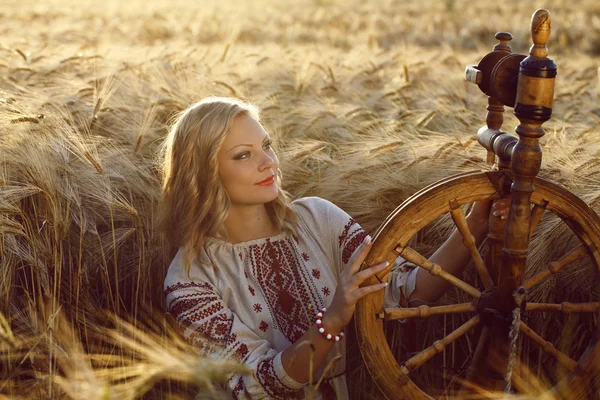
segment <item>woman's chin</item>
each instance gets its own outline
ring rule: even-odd
[[[278,196],[278,188],[275,186],[273,190],[273,192],[266,202],[270,202],[276,200]]]
[[[278,187],[274,187],[269,190],[266,190],[249,198],[250,197],[243,197],[239,198],[239,201],[232,199],[232,203],[247,204],[245,205],[254,204],[265,204],[273,201],[277,199],[278,195]]]

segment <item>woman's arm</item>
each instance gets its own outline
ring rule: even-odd
[[[303,398],[302,384],[287,375],[282,365],[281,352],[276,351],[267,340],[260,337],[240,320],[236,314],[226,306],[216,288],[208,282],[194,281],[173,281],[164,284],[168,311],[183,329],[183,336],[195,349],[199,355],[213,359],[229,359],[243,364],[252,372],[248,373],[235,372],[229,375],[224,387],[233,399],[258,399],[271,398],[285,400]]]
[[[287,374],[295,380],[305,384],[309,382],[310,378],[311,364],[312,364],[313,379],[315,373],[323,364],[328,354],[331,350],[335,342],[327,339],[319,333],[317,327],[314,323],[305,334],[293,344],[283,351],[281,358],[283,366]],[[323,326],[327,332],[332,332],[332,334],[336,334],[340,332],[342,328],[328,323],[325,318],[323,321]]]
[[[367,269],[360,271],[360,267],[372,247],[371,239],[368,235],[356,251],[347,267],[341,272],[340,277],[333,300],[322,319],[322,323],[326,332],[336,335],[349,323],[353,316],[356,304],[362,297],[386,287],[388,283],[380,283],[364,287],[360,287],[363,281],[387,268],[388,262],[383,262]],[[282,355],[282,364],[288,375],[299,382],[306,382],[310,379],[309,370],[311,361],[314,371],[321,367],[334,342],[325,338],[318,331],[315,324],[297,341],[285,350]],[[311,346],[304,341],[310,341],[314,349],[311,356]]]
[[[303,398],[302,388],[309,380],[310,364],[314,373],[322,366],[335,341],[326,340],[313,323],[303,336],[281,352],[274,350],[269,342],[255,334],[223,301],[220,294],[211,283],[198,281],[165,282],[165,292],[167,303],[167,310],[184,330],[184,337],[197,348],[201,355],[215,359],[234,359],[244,364],[253,372],[249,374],[234,373],[230,375],[226,384],[226,388],[233,398],[271,398],[288,400]],[[364,280],[383,270],[387,263],[382,263],[362,271],[360,267],[372,246],[369,236],[364,244],[357,249],[355,258],[340,275],[334,297],[322,319],[323,328],[328,332],[336,336],[351,319],[357,301],[367,294],[383,289],[386,285],[381,283],[364,287],[359,286]]]
[[[469,250],[463,243],[462,235],[456,228],[443,245],[428,259],[434,263],[438,264],[447,272],[455,276],[461,275],[471,258]],[[420,268],[417,272],[415,288],[409,296],[406,304],[400,304],[404,306],[417,306],[421,304],[435,303],[452,285],[442,278],[431,275],[427,270]],[[476,241],[476,245],[480,244],[486,236],[488,231],[488,222],[490,207],[490,202],[477,202],[474,206],[472,211],[467,218],[469,228]],[[495,216],[504,217],[508,212],[508,200],[504,199],[493,203],[493,212]]]

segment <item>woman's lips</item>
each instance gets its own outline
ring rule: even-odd
[[[274,176],[271,176],[265,180],[258,183],[257,184],[257,185],[266,186],[272,185],[274,182]]]

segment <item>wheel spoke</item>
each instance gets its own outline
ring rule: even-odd
[[[450,344],[466,333],[471,329],[480,323],[480,316],[475,316],[444,338],[435,342],[428,348],[418,353],[405,362],[401,369],[404,374],[412,372],[423,365],[428,360],[436,354],[441,352]]]
[[[600,302],[580,303],[576,303],[564,302],[559,304],[541,303],[526,303],[526,311],[544,311],[569,313],[580,312],[588,312],[592,313],[596,312],[600,310]]]
[[[548,202],[543,200],[542,204],[538,205],[534,205],[534,206],[531,212],[529,237],[531,238],[546,209]]]
[[[443,270],[441,266],[432,262],[411,248],[409,247],[404,247],[399,245],[395,250],[397,253],[405,259],[425,269],[434,276],[438,276],[452,284],[467,293],[476,298],[481,297],[481,293],[479,290],[465,282]]]
[[[572,250],[562,258],[560,260],[550,263],[547,270],[542,271],[534,276],[525,281],[523,285],[526,289],[529,289],[536,285],[545,279],[552,274],[558,273],[562,268],[571,263],[579,260],[585,257],[587,253],[584,245],[580,245]]]
[[[476,312],[476,307],[470,303],[462,303],[458,304],[432,307],[425,305],[420,306],[416,308],[385,308],[383,313],[378,317],[388,320],[395,320],[407,318],[426,318],[433,315],[459,313]]]
[[[523,322],[521,320],[520,327],[520,331],[529,337],[535,342],[540,345],[544,352],[548,353],[553,356],[564,366],[571,372],[577,372],[579,366],[577,362],[564,353],[555,348],[553,344],[547,341],[540,336]]]
[[[470,231],[466,218],[462,210],[456,200],[452,200],[450,203],[452,218],[463,238],[463,242],[469,250],[474,261],[475,266],[486,290],[491,290],[493,287],[493,283],[488,271],[475,243],[474,237]]]

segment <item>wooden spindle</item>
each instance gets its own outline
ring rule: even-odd
[[[385,308],[383,313],[378,317],[388,320],[395,320],[407,318],[427,318],[433,315],[448,314],[459,313],[476,312],[476,307],[471,303],[463,303],[459,304],[456,304],[432,307],[424,305],[414,308]]]
[[[586,313],[594,313],[600,311],[600,302],[578,303],[563,302],[559,304],[543,303],[526,303],[526,311],[560,312],[568,314],[573,313],[579,312]]]
[[[395,251],[406,260],[415,264],[425,269],[434,276],[438,276],[443,279],[467,293],[476,298],[481,297],[481,293],[479,290],[449,273],[443,270],[441,266],[432,262],[414,250],[409,247],[402,247],[400,245],[396,247]]]
[[[548,204],[548,203],[549,202],[545,201],[543,203],[539,205],[535,205],[532,210],[531,215],[530,223],[529,236],[530,240],[533,234],[543,215],[545,211]]]
[[[556,358],[559,363],[566,367],[569,371],[573,372],[577,372],[579,370],[579,366],[577,362],[564,353],[558,350],[553,344],[549,342],[544,339],[533,330],[529,327],[522,321],[520,324],[520,331],[529,337],[535,342],[540,345],[543,351],[551,355]]]
[[[450,344],[459,338],[480,323],[480,316],[475,316],[444,338],[435,342],[428,348],[418,353],[405,362],[401,369],[403,373],[407,374],[417,369],[436,354],[441,352]]]
[[[477,248],[474,237],[470,231],[466,218],[462,210],[456,200],[452,200],[450,203],[451,213],[452,218],[463,238],[464,245],[468,248],[472,258],[473,258],[476,269],[486,290],[489,290],[493,288],[493,284],[484,262]]]
[[[568,253],[562,258],[549,264],[547,269],[542,271],[525,281],[523,285],[527,290],[530,289],[544,280],[549,276],[557,273],[563,268],[567,265],[571,263],[579,260],[587,256],[587,251],[585,245],[580,245],[572,250]]]

